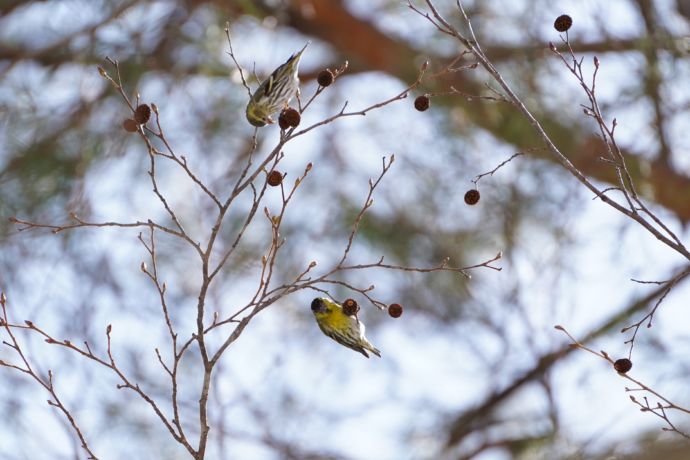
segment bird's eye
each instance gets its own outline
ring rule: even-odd
[[[312,301],[311,305],[311,309],[314,311],[321,309],[322,305],[322,300],[318,298],[316,298]]]

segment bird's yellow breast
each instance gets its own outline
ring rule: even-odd
[[[327,324],[329,327],[337,329],[345,329],[349,327],[350,321],[349,317],[344,314],[341,309],[331,307],[325,312],[316,312],[315,315],[318,321],[318,322]]]

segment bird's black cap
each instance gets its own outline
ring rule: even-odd
[[[312,311],[317,311],[321,309],[322,307],[323,302],[320,298],[316,298],[312,301],[311,306]]]

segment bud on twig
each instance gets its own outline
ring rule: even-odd
[[[624,374],[628,372],[632,367],[632,363],[630,360],[626,358],[622,358],[615,361],[613,366],[616,371],[622,374]]]
[[[140,104],[136,109],[134,115],[134,119],[139,125],[144,124],[148,122],[150,118],[151,112],[151,108],[146,104]]]
[[[561,32],[565,32],[569,30],[572,25],[573,21],[571,17],[567,15],[563,14],[563,15],[558,16],[554,23],[554,27],[557,31]]]
[[[317,80],[318,84],[322,87],[326,87],[330,86],[333,82],[334,80],[334,76],[330,69],[323,69],[317,76]]]
[[[426,95],[422,95],[420,96],[419,96],[415,99],[414,104],[415,109],[421,112],[426,111],[430,106],[430,100],[428,96]]]
[[[278,186],[282,183],[283,179],[283,174],[276,170],[274,170],[269,173],[267,180],[268,185],[274,187]]]
[[[135,120],[129,118],[124,120],[122,125],[126,132],[135,132],[138,130],[138,126]]]
[[[392,303],[388,308],[388,312],[390,316],[394,318],[398,318],[402,315],[403,311],[403,309],[401,305],[397,303]]]
[[[357,314],[360,308],[358,304],[355,299],[348,298],[343,304],[343,312],[348,316],[353,316]]]
[[[480,195],[479,191],[475,189],[471,189],[466,192],[464,198],[465,203],[469,205],[473,205],[477,204],[480,199]]]
[[[281,112],[279,116],[279,124],[280,128],[284,130],[292,127],[296,127],[300,124],[301,116],[299,112],[293,108],[288,107]]]

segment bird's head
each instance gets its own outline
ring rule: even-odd
[[[326,314],[330,313],[333,309],[335,304],[331,300],[324,298],[315,298],[311,304],[311,308],[314,314]]]
[[[273,121],[270,118],[270,113],[266,113],[259,104],[254,103],[250,102],[247,107],[246,112],[246,117],[250,124],[257,127],[262,127]]]

